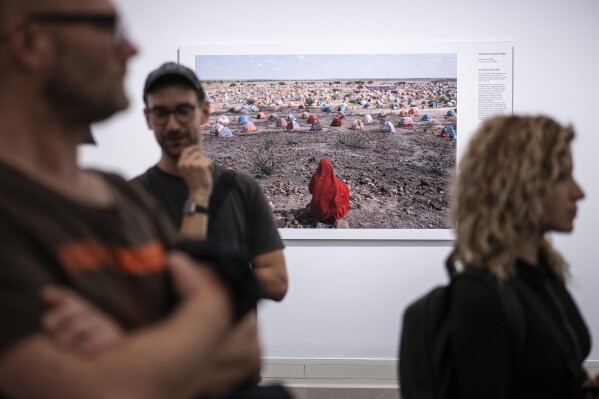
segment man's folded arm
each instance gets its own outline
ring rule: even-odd
[[[187,257],[180,255],[171,257],[171,267],[174,283],[183,300],[174,312],[161,322],[130,334],[115,348],[95,356],[82,356],[62,348],[50,337],[41,333],[28,336],[6,350],[0,358],[0,391],[8,397],[45,398],[50,397],[93,398],[188,398],[205,389],[207,372],[214,360],[216,350],[231,323],[232,307],[228,293],[217,278],[208,269],[195,267]]]

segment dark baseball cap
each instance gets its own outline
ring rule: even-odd
[[[172,62],[168,62],[163,64],[158,68],[150,73],[149,74],[146,79],[143,92],[143,98],[145,99],[147,95],[155,84],[160,80],[168,76],[173,76],[181,78],[192,86],[198,93],[198,98],[203,101],[204,93],[200,81],[193,70],[183,65]]]

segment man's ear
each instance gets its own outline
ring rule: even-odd
[[[210,103],[207,99],[202,102],[200,112],[201,112],[200,121],[200,125],[204,125],[208,123],[211,109]]]
[[[146,122],[148,129],[153,130],[153,127],[151,123],[150,116],[150,111],[148,108],[144,108],[144,110],[143,110]]]
[[[31,71],[38,71],[44,68],[50,56],[51,44],[48,36],[42,34],[35,24],[31,24],[25,16],[16,16],[7,22],[3,39],[7,50],[7,56],[22,68]]]

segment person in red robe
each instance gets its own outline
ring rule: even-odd
[[[326,158],[320,160],[318,168],[313,175],[309,184],[309,190],[312,195],[310,206],[310,211],[313,217],[324,223],[331,223],[344,217],[347,213],[350,207],[349,198],[349,187],[337,178],[330,163]]]

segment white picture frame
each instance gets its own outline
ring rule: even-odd
[[[178,53],[180,63],[196,70],[196,57],[215,55],[292,55],[309,54],[313,55],[336,54],[457,54],[457,80],[459,94],[458,131],[456,150],[456,166],[470,137],[483,119],[496,114],[512,113],[513,79],[513,47],[511,42],[473,42],[419,43],[411,42],[388,44],[358,44],[352,43],[275,45],[277,44],[230,44],[226,45],[185,43],[180,45]],[[428,240],[451,240],[453,236],[453,229],[301,229],[285,228],[278,230],[284,240],[411,240],[415,241]]]

